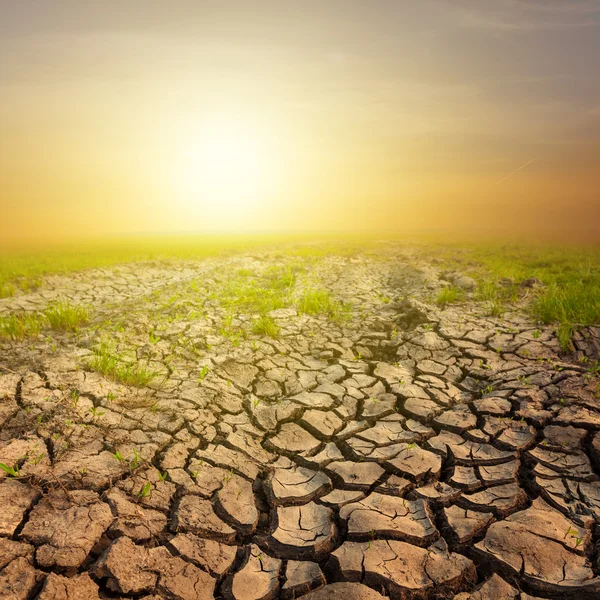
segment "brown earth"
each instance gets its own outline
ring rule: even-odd
[[[241,269],[256,274],[297,260],[270,252],[178,264],[142,264],[47,278],[39,291],[0,301],[0,312],[39,310],[58,297],[93,307],[93,323],[70,335],[44,331],[38,338],[0,344],[0,462],[20,469],[16,478],[0,470],[0,599],[83,600],[99,598],[232,599],[441,598],[467,600],[558,598],[600,598],[600,400],[596,381],[574,357],[561,356],[551,328],[540,328],[518,307],[499,318],[486,316],[486,307],[472,300],[440,309],[431,299],[451,277],[409,252],[385,244],[374,254],[306,260],[297,286],[325,288],[350,308],[344,320],[300,314],[291,306],[270,313],[281,329],[277,339],[251,333],[253,315],[238,308],[230,321],[222,297],[229,275]],[[160,373],[147,387],[130,388],[90,370],[89,359],[100,335],[107,335],[121,353]],[[594,329],[586,332],[591,353],[600,336]],[[579,357],[589,347],[580,336]]]

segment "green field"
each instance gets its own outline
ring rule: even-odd
[[[193,235],[175,236],[144,236],[101,240],[87,243],[54,245],[50,247],[6,248],[0,253],[0,297],[7,297],[37,289],[42,285],[44,276],[141,261],[176,261],[265,249],[276,250],[287,256],[301,256],[346,255],[376,247],[379,241],[386,239],[412,247],[443,270],[458,271],[474,278],[478,284],[472,299],[487,303],[491,314],[499,317],[510,304],[520,304],[542,324],[554,324],[563,349],[568,350],[570,337],[579,326],[600,325],[600,246],[585,247],[495,242],[463,242],[425,238],[406,238],[374,236]],[[461,303],[467,299],[462,290],[452,287],[441,291],[437,304]],[[526,291],[518,284],[535,276],[543,285]],[[4,322],[5,328],[18,328],[21,324]],[[269,323],[260,323],[256,327],[268,327]]]

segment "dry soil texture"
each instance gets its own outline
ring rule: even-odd
[[[600,403],[596,379],[588,373],[587,363],[560,355],[552,330],[538,327],[516,308],[499,318],[486,317],[485,307],[471,301],[441,309],[431,300],[450,277],[409,251],[386,245],[368,255],[298,259],[272,252],[175,264],[140,264],[47,278],[38,292],[0,301],[0,312],[40,310],[57,297],[91,306],[93,322],[76,333],[51,333],[0,346],[0,462],[19,470],[16,478],[0,470],[0,599],[91,600],[98,598],[232,599],[304,599],[448,598],[478,600],[550,598],[599,598],[600,452]],[[253,316],[239,299],[236,306],[226,306],[231,278],[267,274],[286,266],[302,266],[292,288],[284,290],[292,305],[270,313],[280,330],[277,339],[252,333]],[[101,336],[121,356],[160,374],[147,387],[127,387],[90,369],[90,360]],[[307,287],[324,289],[349,308],[336,318],[298,313],[292,302]],[[589,330],[578,343],[580,357],[598,352],[598,330]],[[457,283],[470,289],[472,281],[454,277]]]

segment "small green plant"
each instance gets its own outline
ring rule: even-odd
[[[201,370],[199,374],[198,379],[199,383],[200,383],[205,379],[208,374],[210,370],[208,366],[204,365]]]
[[[43,326],[44,322],[43,318],[37,313],[16,313],[5,316],[0,316],[0,339],[22,340],[26,337],[37,336],[40,332]]]
[[[149,496],[151,492],[151,484],[150,482],[146,482],[142,488],[140,490],[137,495],[141,499],[145,498]]]
[[[534,339],[539,339],[541,336],[541,331],[538,329],[536,329],[532,334]]]
[[[159,482],[165,482],[168,475],[168,473],[167,472],[161,473],[159,471]]]
[[[327,290],[321,289],[306,290],[298,299],[296,303],[297,308],[300,313],[315,316],[320,315],[324,315],[334,322],[342,320],[348,313],[348,309],[345,305],[333,298]]]
[[[98,409],[98,407],[93,406],[89,408],[89,411],[92,415],[94,419],[102,416],[106,413],[105,412]]]
[[[147,385],[157,377],[157,372],[148,370],[143,364],[136,362],[130,362],[125,360],[122,356],[117,353],[106,343],[102,342],[94,349],[94,353],[91,359],[87,362],[87,366],[93,370],[97,371],[110,378],[126,385],[130,385],[141,387]]]
[[[267,315],[262,315],[252,323],[252,332],[259,335],[266,335],[272,338],[277,338],[280,332],[280,328],[275,322],[272,318]]]
[[[527,386],[530,384],[531,376],[519,375],[518,378],[518,380],[521,384],[522,385],[526,387]]]
[[[459,302],[463,300],[465,296],[464,290],[455,286],[448,286],[440,290],[436,298],[436,303],[440,306],[444,307],[448,304]]]
[[[130,462],[130,468],[131,470],[135,470],[139,465],[142,459],[142,458],[138,451],[134,447],[133,453],[134,455]]]
[[[119,462],[122,463],[126,462],[125,461],[125,459],[121,453],[117,450],[111,455]]]
[[[48,323],[52,329],[60,330],[70,332],[76,332],[80,326],[88,322],[89,318],[88,310],[81,306],[73,305],[68,301],[64,300],[56,303],[50,306],[44,311],[44,315]]]
[[[0,469],[7,473],[9,477],[18,478],[20,477],[20,471],[18,466],[12,467],[9,466],[4,463],[0,462]]]

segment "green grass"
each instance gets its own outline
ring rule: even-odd
[[[0,316],[0,339],[21,340],[27,337],[36,336],[40,333],[45,323],[43,316],[38,313],[18,313],[5,316]]]
[[[465,295],[465,291],[459,287],[453,286],[448,286],[440,290],[436,298],[436,304],[437,304],[443,307],[449,304],[458,302],[464,299]]]
[[[0,298],[12,296],[20,290],[25,292],[34,290],[42,286],[42,278],[49,274],[62,274],[92,268],[106,267],[133,262],[148,261],[162,261],[205,258],[211,256],[236,254],[259,248],[276,248],[285,244],[284,256],[293,257],[325,256],[329,254],[352,255],[372,241],[375,237],[363,235],[322,235],[246,234],[234,235],[212,234],[184,234],[180,235],[157,235],[104,238],[90,242],[48,243],[43,245],[15,246],[0,246]]]
[[[87,363],[89,368],[100,373],[109,378],[122,384],[140,387],[147,385],[157,378],[158,373],[147,369],[144,365],[137,361],[131,362],[120,355],[107,343],[102,342],[93,349],[93,355]]]
[[[44,315],[49,324],[52,329],[60,330],[70,332],[76,332],[80,326],[87,323],[89,319],[88,310],[84,307],[70,304],[68,301],[61,301],[50,306],[45,310]]]
[[[225,280],[220,289],[215,290],[212,297],[216,300],[230,312],[266,315],[269,311],[290,306],[293,301],[291,295],[298,276],[305,268],[295,263],[291,265],[269,267],[264,273],[256,274],[247,270],[238,270]]]
[[[347,307],[333,297],[327,290],[319,289],[306,290],[296,301],[296,307],[300,313],[315,316],[320,315],[324,315],[333,321],[341,321],[347,313]]]
[[[256,334],[262,335],[266,335],[272,338],[277,338],[281,329],[279,327],[272,318],[267,315],[262,315],[252,323],[252,332]]]
[[[530,313],[539,323],[554,324],[562,350],[567,352],[571,347],[572,334],[580,327],[600,324],[600,247],[555,246],[544,244],[507,244],[499,243],[477,244],[430,244],[424,252],[441,260],[447,268],[460,270],[476,278],[479,284],[476,299],[487,302],[490,314],[500,316],[508,305],[524,300]],[[524,290],[519,284],[530,277],[536,277],[545,285],[541,288]]]

